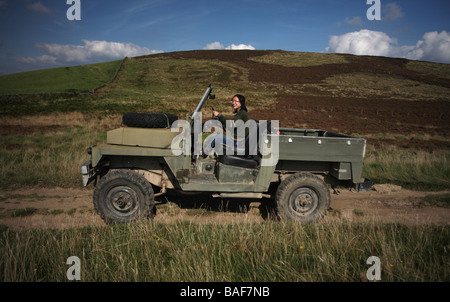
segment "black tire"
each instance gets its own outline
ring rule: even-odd
[[[93,198],[94,208],[104,221],[108,224],[127,223],[141,219],[153,217],[154,209],[154,195],[152,187],[148,181],[141,175],[131,170],[113,170],[100,179],[94,190]]]
[[[179,118],[174,114],[156,113],[145,113],[129,112],[124,114],[123,113],[122,123],[128,127],[151,128],[170,128],[173,122]]]
[[[277,213],[281,220],[288,220],[306,223],[318,221],[324,217],[330,206],[331,198],[330,192],[325,182],[315,175],[306,173],[304,174],[295,174],[285,179],[279,186],[275,198],[277,209]]]

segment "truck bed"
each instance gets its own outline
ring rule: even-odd
[[[289,171],[294,170],[317,171],[327,171],[340,180],[351,180],[355,183],[361,182],[361,173],[363,161],[365,154],[366,140],[364,139],[317,129],[301,129],[279,128],[279,161],[276,170],[282,170]]]

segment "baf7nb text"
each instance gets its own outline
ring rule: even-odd
[[[224,287],[224,291],[220,291],[213,289],[197,288],[193,288],[189,286],[187,288],[183,288],[180,293],[180,297],[206,297],[209,299],[211,299],[215,293],[217,295],[222,295],[225,297],[267,297],[270,295],[270,291],[269,287]]]

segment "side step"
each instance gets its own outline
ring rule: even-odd
[[[271,198],[271,195],[267,194],[259,193],[247,192],[243,192],[245,193],[227,193],[213,194],[212,197],[217,198],[259,198],[257,199],[264,198]]]

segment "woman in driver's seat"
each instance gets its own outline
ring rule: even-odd
[[[249,120],[248,113],[245,102],[245,97],[237,93],[232,99],[232,104],[234,116],[233,121],[235,122],[242,119],[243,123],[237,123],[238,127],[243,125]],[[217,139],[217,135],[210,135],[204,144],[203,153],[203,157],[207,157],[215,147],[215,140]],[[236,147],[239,142],[237,140],[237,135],[240,129],[235,128],[235,133],[233,134],[223,135],[223,143],[224,145]],[[213,117],[217,118],[222,124],[223,129],[226,129],[226,118],[220,112],[213,110]],[[245,138],[248,134],[248,128],[245,128]]]

